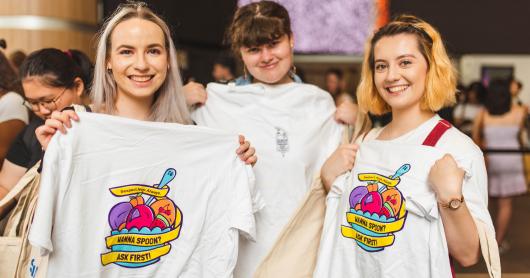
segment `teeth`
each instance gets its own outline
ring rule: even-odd
[[[141,82],[145,82],[151,79],[152,76],[131,76],[130,78],[134,81]]]
[[[386,88],[391,92],[399,92],[404,90],[409,87],[407,86],[409,85],[403,85],[401,86],[397,86]]]

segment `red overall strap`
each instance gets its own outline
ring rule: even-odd
[[[431,131],[424,141],[422,145],[434,147],[437,143],[441,137],[447,130],[451,128],[451,124],[446,120],[442,119],[437,124]]]
[[[447,130],[451,128],[451,124],[446,120],[442,119],[437,124],[431,131],[424,141],[422,145],[430,146],[434,147],[437,143],[441,137]],[[451,257],[449,257],[450,264],[452,276],[454,278],[456,277],[453,264],[453,261]]]

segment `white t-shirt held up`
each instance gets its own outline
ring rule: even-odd
[[[80,122],[73,125],[66,135],[54,136],[46,152],[38,203],[29,238],[32,244],[50,253],[47,277],[231,277],[237,259],[239,232],[251,239],[255,238],[254,212],[262,206],[259,195],[255,190],[253,170],[236,156],[235,151],[239,145],[237,136],[206,128],[176,124],[145,122],[92,113],[79,113]]]
[[[234,277],[251,277],[261,261],[266,255],[274,243],[278,235],[302,200],[309,188],[314,178],[318,174],[323,163],[339,145],[343,129],[334,119],[336,109],[332,98],[328,93],[312,85],[293,82],[281,85],[267,85],[259,83],[240,86],[211,83],[207,86],[208,98],[206,104],[195,111],[192,116],[197,124],[244,135],[256,149],[258,161],[254,168],[256,175],[256,186],[263,195],[266,204],[263,210],[256,214],[257,226],[257,237],[255,243],[242,238],[240,245],[240,253]]]

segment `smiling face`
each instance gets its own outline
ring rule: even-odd
[[[114,29],[111,35],[111,48],[108,50],[109,54],[107,65],[107,69],[111,69],[115,81],[117,86],[117,98],[146,99],[151,105],[155,93],[165,81],[168,69],[168,56],[165,44],[165,37],[161,28],[156,24],[150,21],[138,18],[132,18],[119,23]]]
[[[418,45],[416,35],[403,33],[391,36],[382,37],[375,45],[374,50],[374,83],[378,92],[385,102],[391,107],[393,112],[411,109],[415,109],[420,110],[420,105],[421,99],[425,91],[426,78],[428,69],[428,63],[420,51]]]
[[[288,74],[293,62],[292,46],[293,42],[292,36],[290,37],[285,35],[268,44],[251,47],[241,47],[240,50],[241,56],[246,68],[249,72],[257,81],[269,84],[284,84],[292,81]]]

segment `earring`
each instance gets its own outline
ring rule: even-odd
[[[112,69],[111,68],[107,68],[107,72],[108,74],[112,74]]]
[[[289,71],[288,75],[292,78],[291,79],[295,80],[296,72],[296,65],[295,67],[294,63]]]
[[[243,68],[244,78],[245,80],[249,80],[248,74],[245,66],[243,64]]]

